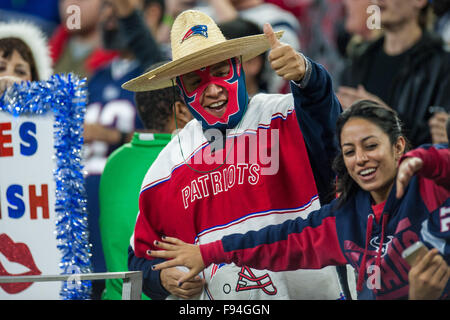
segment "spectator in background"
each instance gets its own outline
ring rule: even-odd
[[[135,132],[131,141],[113,152],[108,159],[101,177],[99,198],[100,202],[100,227],[103,250],[107,269],[108,272],[120,272],[127,271],[127,250],[134,227],[138,210],[138,202],[141,185],[147,170],[161,151],[171,139],[171,133],[177,129],[181,129],[193,118],[181,97],[178,88],[170,87],[154,91],[139,92],[135,94],[137,112],[145,128],[145,133]],[[116,279],[106,280],[106,287],[101,299],[112,300],[120,300],[122,295],[122,280]],[[171,271],[162,273],[162,283],[168,291],[174,290],[176,294],[177,286],[171,287],[167,284],[171,281],[165,278]],[[142,299],[149,299],[144,294]],[[194,291],[193,294],[199,293]]]
[[[265,23],[270,23],[272,26],[275,32],[282,30],[284,31],[283,37],[283,41],[292,46],[296,51],[300,50],[300,44],[299,40],[300,26],[298,21],[295,16],[289,12],[276,5],[269,3],[267,3],[263,0],[208,0],[210,9],[214,10],[212,15],[219,23],[233,20],[238,17],[254,22],[256,24],[262,29]]]
[[[450,115],[447,120],[446,127],[447,138],[450,139]],[[450,141],[449,144],[450,146]]]
[[[267,92],[267,83],[263,77],[265,66],[265,62],[267,58],[266,52],[262,54],[244,62],[243,63],[246,84],[249,97],[251,97],[258,93]],[[252,22],[238,17],[238,18],[218,25],[226,39],[231,39],[253,35],[261,34],[262,30],[259,26]]]
[[[371,0],[344,0],[344,5],[346,14],[345,19],[345,28],[349,33],[361,36],[365,40],[370,40],[372,37],[372,30],[369,29],[367,25],[367,21],[370,15],[367,13],[367,9],[371,3]]]
[[[444,46],[447,51],[450,51],[450,0],[434,0],[430,2],[434,12],[437,18],[434,25],[434,29],[442,38],[444,42]],[[449,112],[445,109],[440,106],[430,119],[429,124],[433,143],[449,143],[449,137],[448,130],[446,133],[446,124],[448,127]]]
[[[169,59],[171,58],[170,33],[171,28],[174,21],[177,16],[182,12],[186,10],[194,8],[197,4],[198,0],[164,0],[165,10],[161,25],[158,31],[157,40],[161,47],[161,49],[164,53],[165,57]]]
[[[450,0],[434,0],[430,2],[432,7],[435,14],[437,18],[434,28],[437,33],[441,36],[446,46],[447,51],[450,51]]]
[[[44,34],[38,27],[33,24],[25,22],[12,22],[4,22],[0,23],[0,96],[10,86],[14,83],[24,81],[29,81],[48,80],[52,74],[51,61],[46,38]]]
[[[299,38],[300,32],[300,25],[297,19],[288,11],[284,10],[280,7],[271,3],[266,3],[262,0],[209,0],[205,2],[209,5],[207,6],[199,6],[197,9],[207,14],[219,23],[229,22],[238,17],[242,18],[257,24],[262,30],[264,23],[270,23],[275,32],[282,30],[284,31],[283,38],[283,42],[291,46],[298,51],[300,50],[300,42]],[[285,93],[289,91],[289,83],[276,75],[276,73],[271,69],[267,59],[264,77],[264,81],[268,84],[268,92],[273,93]]]
[[[159,29],[161,26],[166,9],[164,0],[142,0],[142,8],[140,9],[143,15],[143,17],[148,27],[154,38],[156,38],[158,34]]]
[[[149,66],[161,60],[162,56],[149,28],[144,19],[141,10],[145,3],[139,0],[103,0],[102,18],[100,22],[103,46],[108,49],[117,51],[121,54],[104,67],[99,69],[88,81],[89,104],[86,111],[84,130],[84,141],[83,156],[87,173],[86,179],[87,205],[89,223],[90,241],[92,245],[92,263],[94,272],[105,272],[106,268],[103,255],[98,222],[99,216],[99,208],[98,197],[100,177],[108,157],[112,151],[131,139],[134,131],[143,130],[143,125],[137,114],[134,102],[134,94],[120,88],[123,83],[140,74]],[[104,280],[93,281],[93,299],[98,299],[103,289]],[[155,16],[156,20],[161,18]]]
[[[0,0],[0,21],[10,22],[11,21],[27,21],[34,24],[42,30],[47,37],[50,37],[54,30],[60,22],[60,19],[58,9],[58,4],[59,0],[42,0],[38,1],[34,0]]]
[[[371,0],[381,8],[381,25],[384,31],[384,35],[368,45],[366,49],[352,59],[343,74],[342,81],[343,86],[339,88],[338,97],[344,109],[349,107],[353,102],[363,99],[371,99],[396,110],[406,126],[406,135],[414,146],[432,142],[428,121],[432,116],[429,106],[441,106],[448,112],[450,105],[450,54],[444,51],[442,40],[425,29],[426,25],[425,19],[428,15],[428,5],[427,0],[412,1],[408,0]]]
[[[89,77],[99,68],[110,62],[118,53],[114,51],[107,51],[102,48],[98,22],[101,11],[103,0],[59,0],[59,10],[61,19],[61,23],[56,29],[49,42],[54,65],[55,73],[65,73],[72,72],[76,74],[80,77]],[[71,11],[73,7],[79,8],[79,11]],[[76,24],[78,18],[79,25]]]
[[[310,5],[313,0],[298,0],[294,1],[290,0],[265,0],[266,3],[271,3],[276,5],[287,11],[291,12],[299,21],[301,21],[301,17],[306,13],[307,6]]]
[[[338,38],[338,32],[343,28],[338,25],[344,20],[344,6],[342,0],[302,0],[306,3],[300,17],[301,25],[300,40],[304,50],[307,55],[325,67],[329,72],[333,80],[333,86],[339,86],[339,76],[344,66],[344,61],[338,50],[337,42]]]
[[[375,39],[380,34],[381,30],[373,29],[369,29],[367,22],[368,22],[369,16],[367,9],[371,4],[371,0],[344,0],[345,15],[344,22],[344,31],[346,35],[348,35],[347,39],[341,44],[342,48],[340,48],[341,54],[345,57],[351,57],[355,54],[358,54],[358,50],[364,50],[365,45],[370,41]]]
[[[446,129],[447,123],[448,123],[449,115],[448,111],[444,108],[439,106],[434,106],[429,108],[431,109],[433,115],[428,122],[430,128],[431,138],[433,144],[449,144],[449,138],[448,133]]]

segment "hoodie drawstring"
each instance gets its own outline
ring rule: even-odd
[[[381,265],[382,250],[384,242],[385,227],[388,219],[388,215],[386,212],[383,216],[382,221],[382,228],[380,244],[378,250],[377,258],[376,260],[376,264],[379,268]]]
[[[365,276],[365,267],[367,258],[368,246],[371,238],[372,232],[373,223],[374,215],[370,214],[368,218],[367,226],[366,231],[366,243],[361,265],[358,274],[357,291],[362,292],[362,286]],[[383,248],[385,231],[385,227],[387,223],[389,215],[384,212],[382,220],[382,226],[381,237],[376,260],[376,266],[380,267],[381,265],[382,250]]]
[[[364,252],[361,265],[358,273],[357,290],[358,292],[362,291],[362,284],[364,280],[365,268],[366,261],[367,257],[368,245],[370,241],[372,232],[373,223],[374,215],[370,214],[368,217],[367,225],[366,230],[366,240]]]

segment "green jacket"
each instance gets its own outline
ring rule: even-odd
[[[171,134],[164,134],[134,133],[132,141],[122,146],[113,152],[108,159],[100,181],[99,199],[100,203],[100,228],[103,251],[108,272],[119,272],[128,271],[127,263],[128,255],[127,251],[134,228],[138,210],[138,201],[142,181],[149,168],[160,152],[169,142],[171,138]],[[121,300],[123,279],[108,279],[104,291],[101,299],[110,300]],[[144,293],[141,299],[149,299]]]

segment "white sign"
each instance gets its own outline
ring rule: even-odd
[[[61,255],[57,248],[55,233],[56,216],[55,211],[55,184],[53,173],[55,168],[53,130],[54,117],[52,112],[42,115],[13,117],[5,112],[0,112],[0,264],[0,276],[22,275],[60,274],[58,266],[61,259]],[[61,286],[61,282],[37,282],[33,283],[16,283],[10,284],[0,283],[0,299],[58,299]]]
[[[4,276],[47,275],[81,273],[91,273],[90,246],[88,239],[86,202],[81,152],[84,117],[86,109],[86,80],[70,74],[54,74],[48,81],[25,82],[13,85],[0,98],[0,278]],[[0,299],[89,299],[92,287],[90,281],[67,281],[69,282],[0,283]]]

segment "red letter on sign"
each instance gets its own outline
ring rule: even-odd
[[[13,156],[13,148],[11,147],[4,147],[4,144],[11,143],[12,141],[12,137],[11,135],[3,134],[3,131],[11,130],[11,123],[6,122],[8,123],[0,123],[0,157],[8,157]]]
[[[49,219],[48,198],[48,185],[44,183],[41,187],[41,196],[37,196],[36,193],[36,186],[34,185],[30,185],[29,188],[29,192],[30,214],[30,218],[33,219],[37,219],[37,208],[41,206],[43,213],[43,218],[45,219]]]

